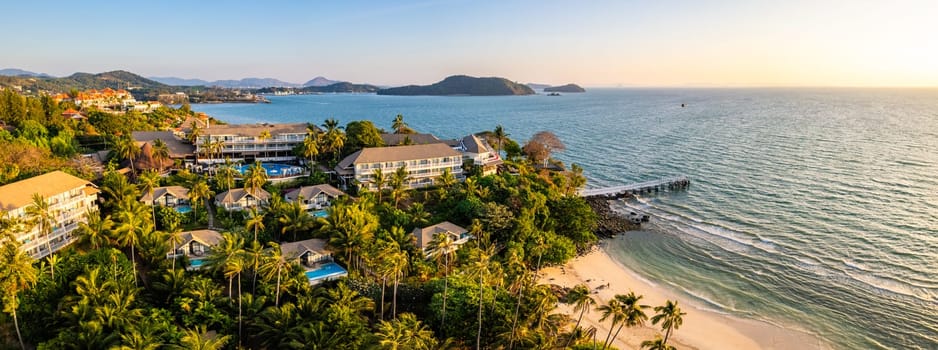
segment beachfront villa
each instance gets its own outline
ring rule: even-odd
[[[385,176],[389,178],[397,169],[403,167],[409,172],[409,179],[405,185],[410,188],[419,188],[433,185],[435,180],[442,174],[444,169],[449,169],[457,179],[462,177],[462,154],[446,144],[442,143],[429,144],[365,148],[354,153],[345,158],[334,168],[346,187],[355,181],[370,190],[376,190],[373,180],[374,171],[380,169]]]
[[[313,186],[304,186],[286,193],[284,197],[287,202],[292,203],[300,199],[302,208],[308,211],[313,210],[320,210],[331,205],[334,200],[347,194],[342,191],[328,184],[322,184]]]
[[[153,206],[157,205],[170,207],[185,206],[189,206],[189,190],[181,186],[166,186],[156,188],[149,192],[145,193],[141,196],[140,201],[148,205]]]
[[[78,240],[78,236],[73,234],[81,222],[86,222],[85,212],[98,208],[96,203],[98,190],[96,186],[87,181],[60,171],[48,173],[6,185],[0,187],[0,211],[4,211],[9,218],[17,219],[20,223],[13,231],[16,239],[22,243],[22,249],[36,259],[45,257]],[[32,206],[34,193],[45,199],[51,219],[51,228],[45,236],[38,225],[27,224],[33,219],[26,209]]]
[[[322,282],[347,276],[347,271],[333,261],[332,254],[326,247],[326,241],[322,239],[311,239],[301,241],[285,243],[281,244],[281,252],[284,259],[288,261],[298,261],[303,268],[310,284],[317,284]]]
[[[239,211],[257,207],[261,207],[266,206],[270,198],[270,193],[262,189],[257,189],[254,193],[242,188],[234,188],[216,195],[215,202],[216,207],[223,208],[228,211]]]
[[[208,254],[211,248],[215,246],[223,240],[222,236],[219,232],[212,230],[198,230],[194,231],[189,231],[178,233],[178,239],[175,243],[171,241],[169,245],[174,248],[165,254],[167,259],[187,257],[190,263],[189,270],[195,270],[200,268],[203,264],[203,260]]]
[[[459,143],[455,148],[462,152],[465,160],[472,160],[474,165],[481,168],[483,176],[496,174],[498,165],[502,164],[503,162],[498,153],[486,142],[475,135],[470,134],[459,141]]]
[[[445,221],[437,224],[422,228],[415,228],[412,232],[416,239],[416,247],[425,253],[424,254],[429,255],[428,246],[436,234],[442,233],[450,236],[455,245],[461,245],[467,242],[472,236],[466,229],[447,221]]]
[[[289,162],[297,159],[293,151],[295,147],[302,144],[307,132],[308,123],[282,124],[268,124],[217,125],[212,125],[200,130],[201,134],[195,144],[195,152],[199,155],[198,162],[208,164],[224,163],[227,157],[233,162],[253,163],[257,160],[264,162]]]

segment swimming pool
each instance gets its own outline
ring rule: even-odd
[[[319,210],[309,213],[315,218],[324,218],[328,217],[328,214],[326,210]]]
[[[323,280],[335,278],[347,275],[347,271],[343,268],[334,262],[330,262],[322,265],[315,269],[304,272],[311,283],[317,282]]]
[[[191,206],[187,205],[179,205],[181,206],[176,206],[174,209],[178,212],[182,214],[186,214],[192,211],[192,210]]]
[[[305,169],[301,167],[292,165],[275,163],[262,163],[261,166],[266,170],[268,177],[287,177],[303,175]],[[246,164],[244,165],[236,166],[235,169],[244,176],[253,164]]]

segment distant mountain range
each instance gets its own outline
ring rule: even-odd
[[[504,78],[496,77],[485,77],[481,78],[462,75],[456,75],[448,77],[437,83],[423,86],[413,85],[378,90],[377,95],[439,95],[443,96],[452,95],[477,96],[522,95],[526,95],[535,94],[534,90],[525,85],[513,82]]]
[[[12,77],[18,76],[41,77],[51,77],[53,76],[43,73],[37,73],[15,68],[9,68],[5,69],[0,69],[0,76],[14,76]]]
[[[303,84],[286,82],[273,78],[246,78],[238,80],[224,80],[208,81],[200,79],[189,79],[173,77],[150,77],[149,79],[171,86],[197,86],[235,88],[256,88],[279,87],[286,87],[297,88],[311,86],[319,87],[333,85],[342,81],[331,80],[321,76],[319,76]]]

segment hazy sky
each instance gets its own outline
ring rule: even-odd
[[[574,82],[590,86],[938,86],[938,0],[764,1],[431,1],[406,3],[394,1],[214,1],[126,1],[114,2],[84,1],[52,2],[33,0],[4,2],[0,33],[0,68],[19,68],[62,76],[78,71],[97,73],[121,68],[146,76],[171,76],[212,80],[248,77],[271,77],[299,83],[320,75],[334,79],[390,85],[435,82],[449,75],[501,76],[520,82],[558,83]]]

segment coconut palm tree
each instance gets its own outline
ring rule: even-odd
[[[121,158],[129,161],[131,170],[133,177],[136,177],[136,173],[134,163],[134,159],[141,153],[141,149],[136,144],[132,137],[121,137],[115,145],[115,153]]]
[[[600,322],[605,321],[610,318],[612,323],[606,338],[603,344],[603,349],[606,349],[610,343],[610,339],[612,334],[612,330],[621,322],[626,318],[624,307],[618,298],[612,298],[605,304],[598,307],[597,311],[601,311],[602,315]]]
[[[164,170],[163,163],[170,158],[168,147],[165,142],[161,139],[155,139],[152,145],[151,154],[153,159],[157,161],[159,171],[161,172]]]
[[[243,249],[240,249],[232,256],[226,260],[223,269],[223,275],[231,281],[235,275],[237,278],[238,300],[238,328],[239,344],[242,338],[242,330],[243,318],[242,303],[241,276],[246,267],[247,263],[245,253]]]
[[[264,130],[259,134],[258,138],[263,144],[264,142],[264,157],[267,158],[269,154],[268,149],[267,140],[271,139],[273,137],[272,136],[269,130]]]
[[[435,234],[428,245],[429,257],[436,260],[438,267],[442,265],[444,276],[444,290],[442,304],[442,314],[441,327],[446,325],[446,305],[448,290],[448,274],[450,261],[458,247],[449,232]]]
[[[408,128],[408,124],[404,122],[402,114],[398,114],[394,119],[392,125],[392,129],[394,129],[396,134],[404,134],[405,132]]]
[[[276,279],[275,306],[279,307],[279,301],[281,286],[281,277],[284,270],[289,270],[292,266],[292,264],[284,259],[281,249],[279,244],[272,242],[268,243],[269,247],[266,251],[264,262],[261,268],[265,271],[265,279],[269,281],[276,275]]]
[[[660,321],[663,332],[665,330],[665,335],[662,341],[662,345],[666,345],[672,331],[677,329],[683,324],[683,317],[687,313],[682,312],[676,301],[667,300],[665,305],[655,307],[654,310],[657,314],[651,318],[652,324],[657,325]]]
[[[640,305],[639,301],[644,297],[640,295],[636,295],[630,291],[629,294],[623,295],[616,295],[615,298],[621,306],[621,310],[623,317],[620,321],[618,329],[612,339],[617,339],[619,333],[623,327],[628,327],[641,326],[648,317],[643,310],[650,306],[644,305]],[[612,346],[611,340],[607,346]]]
[[[50,255],[52,254],[51,241],[50,235],[52,234],[53,228],[53,216],[50,210],[50,206],[43,196],[37,193],[33,193],[30,205],[25,208],[26,214],[30,217],[33,224],[37,226],[40,236],[45,238],[47,250]]]
[[[215,181],[220,187],[223,186],[226,190],[230,190],[234,186],[235,182],[235,178],[237,171],[230,162],[230,158],[226,157],[224,165],[219,166],[216,170]]]
[[[360,268],[360,252],[371,242],[379,226],[379,219],[375,214],[363,208],[364,202],[350,204],[339,204],[331,206],[327,209],[327,217],[319,219],[321,233],[328,238],[328,245],[344,253],[349,268],[356,269]]]
[[[257,277],[259,273],[259,265],[263,259],[265,252],[262,245],[255,240],[246,247],[244,251],[246,260],[250,260],[252,268],[252,290],[251,294],[256,294],[256,285]]]
[[[408,256],[406,252],[398,248],[394,253],[387,257],[390,268],[390,274],[394,277],[392,305],[392,317],[397,318],[396,308],[397,304],[397,295],[400,279],[404,277],[409,263]]]
[[[574,311],[580,313],[573,329],[574,332],[578,330],[582,319],[585,313],[589,311],[596,303],[594,299],[590,295],[591,292],[588,286],[584,284],[579,284],[572,289],[567,295],[567,302],[574,304]],[[570,337],[564,347],[565,348],[569,347],[574,337]]]
[[[137,285],[137,274],[135,258],[135,246],[139,243],[143,236],[147,235],[152,229],[152,225],[145,220],[146,214],[145,209],[141,203],[133,200],[126,200],[120,203],[118,211],[118,220],[120,223],[116,230],[118,234],[118,242],[124,246],[130,248],[132,261],[135,286]]]
[[[184,329],[184,335],[179,339],[179,344],[172,347],[172,348],[182,350],[216,350],[223,349],[232,336],[228,335],[224,335],[224,336],[208,332],[206,326],[202,325],[192,329]]]
[[[438,343],[434,336],[432,331],[425,325],[420,322],[414,314],[408,313],[402,313],[400,317],[390,321],[381,321],[377,326],[377,330],[375,334],[378,339],[378,343],[379,349],[393,350],[402,349],[437,349]]]
[[[155,213],[156,203],[156,199],[153,197],[155,189],[160,186],[160,178],[157,172],[152,170],[147,170],[142,173],[138,180],[138,186],[141,192],[149,194],[151,201],[148,203],[151,208],[152,222],[156,223]]]
[[[477,276],[479,283],[479,305],[477,318],[478,322],[476,345],[477,350],[481,349],[482,315],[483,317],[483,288],[485,279],[489,276],[492,263],[491,258],[494,254],[494,252],[492,248],[485,250],[477,248],[470,253],[472,261],[469,267],[469,272],[470,276]]]
[[[507,139],[510,134],[506,133],[503,128],[500,124],[495,127],[493,134],[496,144],[495,149],[496,154],[499,154],[502,147],[503,142]]]
[[[295,200],[284,207],[281,215],[278,219],[282,226],[281,231],[281,236],[291,231],[293,234],[293,241],[297,241],[297,233],[308,229],[312,224],[312,218],[301,205],[302,197],[300,197]]]
[[[648,348],[648,350],[675,350],[676,348],[672,346],[666,344],[664,339],[658,334],[654,340],[649,340],[641,342],[641,348],[643,349]]]
[[[210,138],[203,139],[198,151],[202,153],[209,159],[209,163],[212,163],[214,159],[213,144]]]
[[[264,169],[260,161],[256,161],[255,164],[249,167],[244,179],[244,189],[253,195],[256,195],[261,188],[265,185],[268,180],[268,175],[265,168]]]
[[[380,168],[374,170],[371,177],[372,183],[376,188],[377,193],[378,197],[378,203],[382,202],[383,187],[385,186],[386,180],[385,176],[382,170]]]
[[[222,139],[217,139],[211,143],[211,149],[213,153],[215,153],[220,159],[223,155],[223,153],[225,146],[225,141]]]
[[[194,220],[198,220],[198,208],[205,204],[203,202],[211,198],[212,192],[204,180],[198,180],[189,190],[189,198],[193,205],[193,216]]]
[[[391,190],[391,194],[394,199],[395,207],[399,207],[399,201],[406,197],[407,193],[408,187],[406,186],[410,178],[406,166],[402,166],[397,169],[392,175],[390,181]]]
[[[0,292],[2,292],[3,304],[3,311],[11,315],[13,319],[18,339],[22,350],[26,349],[20,330],[18,322],[17,311],[19,304],[17,296],[20,292],[24,291],[34,285],[38,279],[37,272],[33,265],[33,260],[24,250],[20,249],[20,245],[19,241],[15,239],[10,230],[5,230],[2,240],[5,242],[0,245]]]
[[[109,214],[102,219],[100,211],[96,208],[90,208],[85,214],[86,221],[79,223],[79,228],[78,232],[80,236],[80,241],[84,244],[89,244],[95,250],[107,243],[110,232],[114,224]]]
[[[320,140],[319,139],[318,131],[314,128],[311,133],[308,126],[308,131],[303,141],[302,152],[303,156],[306,157],[310,165],[310,169],[312,170],[312,166],[314,159],[320,152],[319,147]]]
[[[248,217],[245,223],[245,228],[249,230],[253,230],[254,236],[253,242],[257,242],[258,232],[260,230],[265,230],[264,221],[265,214],[259,211],[257,207],[251,207],[248,212]]]

